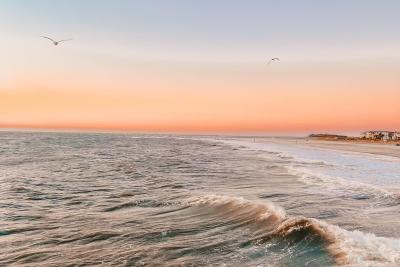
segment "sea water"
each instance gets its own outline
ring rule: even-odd
[[[0,132],[0,266],[332,266],[337,265],[360,266],[398,266],[400,262],[400,240],[399,199],[397,193],[400,169],[397,158],[309,147],[292,144],[258,143],[228,138],[162,135]]]

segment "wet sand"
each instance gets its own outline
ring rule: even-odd
[[[400,158],[400,146],[396,146],[395,144],[391,143],[386,144],[382,143],[366,143],[335,141],[312,140],[303,138],[256,138],[255,141],[258,142],[271,142],[278,143],[295,144],[308,146],[320,148],[354,152],[360,153],[364,153],[395,157]]]

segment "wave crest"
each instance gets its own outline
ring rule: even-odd
[[[391,238],[382,237],[378,237],[370,233],[365,233],[358,231],[349,231],[339,227],[316,219],[303,217],[291,217],[286,215],[284,209],[270,202],[252,201],[239,197],[234,197],[211,195],[189,198],[186,203],[188,206],[208,208],[209,212],[223,216],[233,220],[245,221],[249,224],[253,224],[257,226],[257,230],[263,234],[249,242],[265,243],[272,239],[287,240],[293,240],[306,239],[321,243],[327,252],[332,258],[336,264],[350,266],[391,266],[400,264],[400,240]]]

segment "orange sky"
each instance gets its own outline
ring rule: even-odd
[[[178,82],[172,78],[159,81],[126,82],[114,85],[117,89],[106,83],[92,84],[87,88],[78,88],[76,84],[63,85],[63,81],[49,82],[34,82],[18,83],[14,87],[0,91],[0,122],[2,127],[97,129],[141,131],[194,132],[289,132],[320,131],[355,131],[365,129],[400,129],[400,112],[398,103],[400,92],[397,88],[395,81],[388,81],[381,86],[378,79],[367,79],[369,84],[363,82],[363,77],[356,79],[349,79],[342,76],[342,80],[329,83],[328,78],[316,75],[316,79],[311,80],[297,75],[289,75],[286,69],[287,78],[279,71],[275,71],[275,79],[256,76],[245,79],[239,75],[225,74],[227,81],[216,80],[209,77],[200,77],[199,85],[189,88],[190,81]],[[163,84],[170,85],[167,89]]]

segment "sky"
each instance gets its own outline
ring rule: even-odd
[[[235,0],[135,0],[84,0],[0,0],[0,128],[104,130],[150,132],[213,133],[263,133],[356,132],[372,129],[400,130],[400,36],[398,28],[400,24],[400,0],[340,0],[336,1],[286,0],[281,1]],[[56,47],[41,37],[43,35],[58,39],[74,38]],[[279,56],[281,62],[268,65],[268,59]]]

